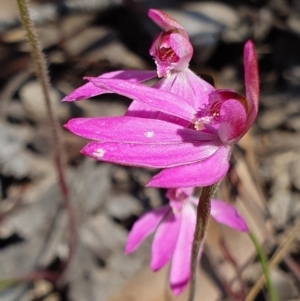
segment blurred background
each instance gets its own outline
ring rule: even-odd
[[[244,94],[242,46],[249,39],[253,40],[257,48],[261,80],[260,114],[252,129],[234,149],[230,171],[220,188],[218,197],[235,205],[246,219],[250,228],[264,248],[269,259],[299,220],[300,207],[300,0],[225,0],[221,1],[147,0],[36,0],[29,3],[32,17],[37,26],[41,44],[47,57],[52,84],[51,97],[62,125],[71,118],[82,116],[111,116],[124,114],[130,100],[114,95],[107,95],[74,103],[60,103],[60,99],[84,82],[82,77],[99,75],[105,72],[122,69],[154,69],[155,65],[148,53],[151,43],[160,30],[147,16],[148,8],[159,8],[171,15],[188,30],[195,52],[190,68],[198,74],[208,74],[213,76],[216,88],[230,88]],[[68,220],[64,210],[52,157],[51,131],[41,91],[34,75],[32,62],[23,31],[20,26],[17,7],[14,0],[0,0],[0,238],[0,301],[22,300],[127,301],[153,301],[174,300],[168,288],[168,267],[156,273],[150,272],[149,265],[151,237],[134,253],[126,257],[123,252],[128,232],[141,214],[166,202],[164,190],[144,188],[145,183],[158,171],[110,165],[85,158],[78,153],[86,141],[62,130],[67,164],[66,172],[77,223],[79,239],[68,270],[61,278],[60,267],[70,255],[68,244]],[[241,234],[210,221],[204,255],[199,270],[197,300],[243,300],[262,272],[254,247],[246,234]],[[300,236],[294,239],[279,263],[271,268],[272,280],[279,294],[279,300],[300,300]],[[23,281],[7,289],[7,280],[22,277]],[[264,288],[255,300],[269,300],[268,292]],[[177,300],[186,300],[186,291]]]

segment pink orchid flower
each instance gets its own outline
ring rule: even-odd
[[[157,38],[154,41],[150,49],[150,55],[154,58],[157,68],[158,77],[167,77],[171,75],[171,70],[180,71],[185,71],[188,67],[193,54],[193,49],[186,31],[180,24],[165,13],[159,10],[154,9],[150,9],[148,15],[164,32],[159,34]]]
[[[167,14],[159,10],[154,9],[150,9],[148,14],[151,19],[164,30],[154,41],[150,49],[150,55],[154,58],[157,68],[157,73],[154,71],[132,70],[116,71],[103,74],[97,78],[113,79],[124,80],[132,82],[140,83],[156,77],[163,77],[154,84],[153,87],[162,90],[171,92],[180,96],[187,100],[195,99],[195,94],[204,104],[208,98],[208,94],[214,90],[212,86],[193,73],[188,67],[193,54],[193,49],[185,29]],[[174,117],[159,111],[146,104],[137,101],[133,101],[126,114],[128,116],[136,116],[171,121],[184,126],[188,126],[188,122],[183,119]],[[90,82],[78,88],[63,99],[63,101],[73,101],[91,97],[112,92],[108,89],[95,85],[90,80]]]
[[[246,133],[253,123],[256,117],[258,108],[259,84],[257,62],[253,43],[249,40],[244,46],[244,58],[246,98],[230,90],[214,90],[208,94],[206,100],[201,92],[188,99],[173,93],[125,80],[101,78],[89,78],[90,82],[97,86],[115,93],[120,94],[147,105],[170,116],[168,121],[156,119],[142,118],[133,116],[94,118],[81,118],[70,120],[65,127],[72,132],[78,135],[95,141],[90,143],[82,149],[82,153],[95,159],[119,164],[164,169],[150,180],[147,186],[158,187],[175,187],[208,186],[220,181],[228,171],[232,146]],[[189,126],[180,124],[176,120],[184,120]]]
[[[148,15],[154,22],[164,30],[154,41],[150,49],[150,55],[154,58],[157,68],[157,76],[163,78],[153,85],[153,88],[171,92],[181,97],[185,100],[192,100],[196,94],[203,103],[208,100],[208,94],[215,89],[208,83],[192,72],[188,67],[193,54],[193,49],[185,29],[167,14],[158,10],[150,9]],[[170,121],[185,126],[189,126],[189,122],[183,119],[161,112],[146,104],[138,101],[133,100],[127,111],[126,116],[135,116]]]
[[[151,268],[155,272],[172,260],[170,275],[170,285],[172,292],[176,295],[180,294],[185,288],[190,278],[191,251],[196,220],[196,207],[198,203],[198,198],[192,196],[193,188],[174,188],[168,190],[166,195],[169,200],[169,204],[153,210],[145,214],[137,220],[129,234],[125,251],[126,254],[130,253],[137,249],[140,244],[146,237],[155,232],[152,245]],[[218,222],[239,231],[248,232],[247,224],[234,207],[222,201],[213,199],[211,201],[211,216]]]

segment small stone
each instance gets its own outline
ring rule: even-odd
[[[300,66],[298,61],[294,66],[290,66],[290,67],[283,71],[283,76],[284,78],[290,85],[294,86],[298,86],[300,82]]]
[[[142,211],[142,207],[138,199],[128,194],[119,194],[107,199],[106,205],[105,207],[108,214],[115,218],[117,218],[121,220],[128,218],[132,215],[136,215],[136,216],[140,215],[141,211]]]
[[[145,188],[145,190],[144,191],[146,196],[149,200],[149,202],[150,206],[154,208],[157,207],[161,206],[163,204],[162,195],[160,189],[154,188]]]
[[[285,121],[286,117],[286,115],[281,111],[283,110],[279,109],[275,108],[277,109],[270,109],[266,111],[263,113],[261,113],[258,121],[258,125],[264,130],[269,130],[274,129],[279,126]]]
[[[19,93],[22,104],[27,114],[28,118],[38,123],[49,123],[49,114],[47,111],[43,93],[40,85],[38,81],[32,81],[25,84],[21,89]],[[50,100],[53,106],[54,110],[58,113],[60,120],[65,121],[69,118],[69,112],[68,105],[60,102],[62,97],[60,93],[55,88],[50,88]]]
[[[299,157],[298,159],[292,162],[289,166],[289,171],[291,182],[294,187],[300,191],[300,162]]]
[[[294,117],[289,117],[286,122],[285,125],[286,123],[287,128],[288,128],[295,131],[300,131],[300,116],[292,116]]]
[[[114,165],[112,168],[112,175],[113,179],[116,183],[117,184],[121,185],[125,185],[129,183],[130,181],[130,177],[128,172],[125,167]]]
[[[298,35],[300,35],[300,14],[298,13],[292,12],[289,17],[287,21],[287,25],[291,31],[292,31]]]
[[[263,8],[259,10],[258,15],[258,19],[256,23],[255,21],[254,34],[254,40],[257,41],[263,41],[269,33],[272,28],[274,22],[274,18],[273,14],[271,10],[267,8]]]
[[[8,117],[8,119],[20,122],[25,120],[26,116],[26,113],[23,107],[19,101],[9,101],[5,107],[4,108],[3,116],[4,115]]]
[[[108,199],[111,188],[111,179],[110,181],[111,165],[104,163],[99,164],[93,160],[86,158],[83,164],[78,168],[73,170],[69,170],[68,175],[69,181],[69,185],[71,188],[71,193],[72,199],[81,202],[84,200],[84,208],[87,213],[94,213],[102,207],[107,199]]]
[[[14,28],[16,29],[11,29],[4,33],[2,38],[5,43],[15,43],[26,42],[26,37],[24,34],[24,30],[20,28]],[[28,46],[27,49],[28,51]]]
[[[106,38],[109,34],[113,34],[107,30],[103,28],[94,26],[95,27],[88,27],[83,30],[79,32],[73,37],[66,41],[65,48],[66,51],[72,56],[76,56],[80,55],[95,44],[100,41]]]
[[[271,270],[271,278],[278,300],[294,300],[298,299],[299,295],[299,292],[295,284],[291,275],[291,274],[282,271],[278,268],[274,268],[272,269]],[[267,300],[270,301],[271,299],[269,294],[267,294]]]
[[[132,175],[135,181],[139,183],[140,185],[145,186],[150,180],[152,176],[151,175],[149,172],[149,170],[147,170],[139,168],[134,168],[132,171]]]
[[[283,229],[288,221],[290,216],[290,212],[291,196],[289,191],[285,190],[282,190],[277,192],[270,198],[269,203],[269,210],[271,214],[274,225],[277,229]]]

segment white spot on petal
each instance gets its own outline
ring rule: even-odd
[[[103,157],[105,153],[105,150],[100,148],[96,150],[93,152],[93,154],[96,158],[100,158],[99,159]]]
[[[152,131],[148,131],[150,132],[146,132],[145,135],[147,138],[153,138],[154,136],[154,132]]]

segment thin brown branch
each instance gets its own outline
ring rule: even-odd
[[[62,269],[63,272],[68,266],[74,254],[77,243],[77,234],[75,216],[71,202],[64,169],[63,145],[61,135],[61,130],[59,122],[51,101],[49,92],[51,87],[47,69],[46,60],[39,42],[37,33],[29,14],[28,5],[28,0],[16,0],[18,5],[21,21],[26,33],[32,56],[35,66],[37,76],[41,86],[49,119],[52,137],[54,156],[54,162],[56,169],[65,209],[69,219],[69,238],[68,242],[69,246],[69,256]]]

